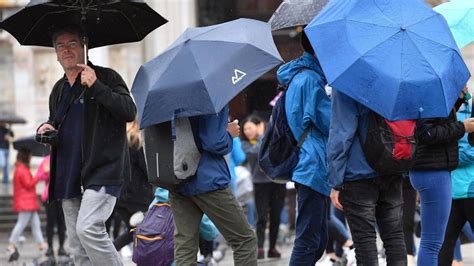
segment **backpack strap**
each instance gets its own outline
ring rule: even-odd
[[[310,132],[313,127],[313,125],[311,122],[305,129],[302,135],[299,140],[297,146],[299,150],[303,144],[305,139]]]

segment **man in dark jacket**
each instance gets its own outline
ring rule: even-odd
[[[37,133],[41,134],[53,130],[58,130],[58,141],[52,148],[49,194],[49,200],[62,200],[70,246],[76,265],[123,265],[105,229],[105,222],[111,214],[118,196],[123,178],[129,178],[129,159],[126,135],[126,123],[134,120],[136,108],[124,81],[116,71],[92,65],[89,61],[88,65],[82,64],[85,57],[83,45],[83,35],[78,27],[68,26],[54,32],[52,39],[58,59],[66,74],[55,85],[50,95],[49,103],[50,113],[49,120],[38,128]]]

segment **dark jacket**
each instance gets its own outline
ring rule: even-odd
[[[139,211],[147,212],[150,203],[154,198],[152,186],[149,184],[148,179],[146,164],[143,148],[138,149],[129,148],[130,160],[130,165],[131,179],[125,179],[121,191],[120,197],[117,203],[117,207],[126,209],[130,214]]]
[[[414,170],[422,171],[443,170],[451,171],[457,168],[459,160],[458,153],[458,140],[464,136],[465,132],[464,123],[457,121],[456,112],[462,102],[458,101],[455,107],[448,118],[421,119],[417,121],[417,132],[418,142],[415,160]]]
[[[95,70],[97,79],[91,88],[86,88],[84,94],[84,123],[82,135],[82,156],[81,183],[84,189],[94,185],[121,185],[124,178],[130,179],[129,164],[129,155],[126,134],[126,123],[134,120],[136,113],[136,108],[125,83],[118,73],[111,69],[95,66],[89,62],[90,66]],[[47,122],[57,128],[59,121],[55,121],[56,114],[63,92],[64,84],[68,80],[63,76],[54,86],[49,99],[50,116]],[[56,150],[53,146],[51,154],[51,171],[49,191],[49,199],[54,199],[56,154]]]

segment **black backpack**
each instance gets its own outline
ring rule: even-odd
[[[368,117],[368,126],[366,139],[363,143],[360,130],[358,129],[359,140],[363,150],[366,159],[371,168],[381,175],[397,175],[409,171],[413,167],[415,159],[415,154],[417,145],[416,134],[416,120],[405,120],[389,121],[371,110]]]
[[[299,140],[297,141],[292,133],[287,120],[285,107],[286,93],[288,86],[296,75],[308,68],[302,68],[293,76],[287,85],[279,85],[277,89],[281,91],[281,96],[276,102],[272,110],[272,114],[265,132],[259,152],[259,165],[263,172],[273,181],[277,183],[286,182],[291,180],[293,171],[297,164],[299,159],[298,156],[301,146],[312,127],[312,123],[307,127]]]
[[[144,147],[149,183],[170,190],[176,190],[185,183],[190,181],[195,175],[201,156],[200,150],[195,142],[189,118],[184,117],[182,118],[175,118],[174,121],[169,121],[148,127],[143,130],[144,140]]]

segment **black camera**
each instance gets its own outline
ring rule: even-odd
[[[58,136],[58,130],[51,130],[49,131],[45,131],[45,132],[41,134],[37,133],[35,139],[37,142],[45,144],[49,144],[56,147],[59,141]]]

